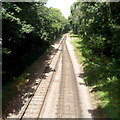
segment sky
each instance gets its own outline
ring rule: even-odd
[[[62,11],[63,17],[64,15],[67,19],[70,14],[70,6],[77,0],[48,0],[47,4],[46,5],[47,7],[51,7],[60,9],[61,13]]]

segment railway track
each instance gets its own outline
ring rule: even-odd
[[[57,70],[53,78],[53,82],[51,86],[49,91],[49,95],[48,95],[46,100],[42,111],[41,114],[40,118],[81,118],[80,102],[78,93],[76,77],[75,76],[71,59],[66,45],[66,41],[64,39],[62,46],[62,53],[60,57],[58,66],[56,70]]]
[[[21,115],[19,116],[20,120],[24,119],[25,118],[36,118],[36,120],[39,119],[40,114],[43,107],[44,102],[48,93],[48,91],[52,82],[52,78],[54,74],[56,67],[57,64],[59,60],[60,54],[61,56],[61,51],[60,51],[64,38],[64,36],[62,40],[61,40],[59,45],[55,53],[54,54],[54,55],[49,64],[50,65],[46,67],[46,69],[50,69],[50,72],[44,75],[49,77],[45,78],[42,78],[39,83],[36,89],[33,94],[33,95],[26,106]]]
[[[37,81],[39,81],[35,91],[34,92],[26,104],[24,108],[19,115],[19,120],[23,120],[25,118],[32,118],[36,120],[37,120],[40,118],[80,118],[81,116],[80,105],[79,101],[80,103],[77,87],[75,86],[77,86],[75,74],[73,68],[72,62],[65,42],[67,35],[65,35],[60,42],[60,43],[56,51],[49,64],[47,67],[47,69],[51,70],[47,73],[45,73],[46,78],[42,78]]]
[[[78,93],[77,95],[78,91],[77,86],[76,79],[74,71],[73,66],[70,55],[69,54],[66,44],[65,40],[63,43],[63,45],[62,62],[62,77],[60,91],[61,91],[60,98],[61,98],[60,101],[61,103],[60,108],[61,106],[60,111],[60,118],[80,118],[81,116],[80,105],[79,101],[80,102],[78,95],[79,97]]]
[[[60,51],[64,38],[65,40],[65,36],[63,36],[61,40],[60,41],[60,42],[53,55],[52,56],[51,61],[49,61],[49,65],[48,63],[45,69],[46,70],[50,71],[47,73],[45,72],[42,76],[42,77],[37,79],[36,82],[38,83],[36,83],[37,85],[34,91],[30,96],[30,98],[29,98],[24,106],[20,112],[17,116],[17,118],[15,115],[11,116],[13,115],[6,117],[9,119],[14,118],[14,117],[20,120],[21,120],[25,118],[34,118],[38,119],[44,103],[46,97],[51,83],[52,82],[52,78],[54,74],[57,64],[59,60],[59,58],[61,54],[61,49]]]
[[[40,118],[41,111],[42,109],[47,95],[51,84],[52,82],[52,78],[56,69],[57,64],[59,60],[60,54],[61,56],[61,51],[60,51],[63,41],[65,39],[64,36],[60,43],[59,47],[57,49],[55,54],[54,52],[54,55],[50,63],[49,62],[49,66],[47,66],[47,70],[48,69],[52,70],[50,72],[45,75],[49,77],[46,79],[47,78],[43,79],[45,78],[41,79],[42,80],[38,83],[40,84],[38,85],[36,90],[35,91],[33,96],[30,100],[23,113],[21,114],[20,119],[21,120],[25,118],[35,118],[37,120]]]

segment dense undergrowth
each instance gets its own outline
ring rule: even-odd
[[[100,97],[101,103],[99,103],[98,108],[103,110],[107,115],[110,118],[116,118],[116,120],[119,116],[120,110],[120,101],[119,103],[120,97],[119,93],[120,72],[120,40],[119,42],[120,34],[120,7],[119,9],[120,2],[116,3],[112,3],[107,2],[97,3],[91,2],[93,3],[87,3],[75,2],[71,8],[71,15],[69,18],[73,32],[79,36],[79,39],[73,43],[77,44],[76,48],[79,54],[82,54],[83,57],[85,77],[84,79],[88,84],[90,86],[95,86],[95,87],[92,92],[97,92]]]

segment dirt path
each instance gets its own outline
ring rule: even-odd
[[[81,66],[77,62],[76,58],[73,51],[73,47],[72,45],[71,47],[69,34],[65,34],[60,41],[60,44],[53,46],[56,51],[52,56],[51,61],[52,62],[47,63],[47,66],[42,76],[44,76],[37,79],[36,88],[32,95],[18,112],[19,113],[13,113],[8,116],[8,118],[18,118],[22,120],[24,118],[32,118],[37,120],[39,118],[92,118],[92,107],[87,87],[86,87],[84,82],[82,78],[79,77],[79,75],[82,71]]]

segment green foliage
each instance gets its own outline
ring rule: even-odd
[[[69,21],[73,30],[74,33],[77,33],[82,40],[83,41],[79,43],[83,46],[78,48],[81,49],[82,54],[85,58],[84,63],[85,64],[84,71],[86,75],[85,79],[88,83],[88,85],[97,85],[98,89],[102,88],[103,91],[108,93],[107,98],[110,101],[105,103],[104,106],[107,110],[107,108],[111,109],[115,109],[117,112],[119,107],[116,108],[116,104],[119,106],[120,104],[118,101],[120,97],[118,94],[118,88],[119,90],[118,84],[120,81],[120,73],[119,75],[120,69],[120,54],[119,56],[120,50],[120,40],[119,42],[120,34],[120,7],[119,9],[120,2],[116,3],[102,2],[103,3],[95,2],[97,3],[92,2],[86,3],[79,2],[75,2],[71,7],[71,16],[69,17]],[[112,110],[108,110],[109,116],[112,117],[118,117],[118,113],[111,114]],[[100,86],[102,83],[102,87]]]
[[[11,81],[13,76],[18,76],[25,68],[27,66],[47,49],[53,41],[63,33],[65,28],[68,24],[67,19],[64,18],[61,13],[60,10],[53,8],[47,8],[43,2],[37,2],[39,3],[31,2],[6,2],[2,3],[2,26],[3,36],[2,34],[3,40],[3,84],[6,84]]]

